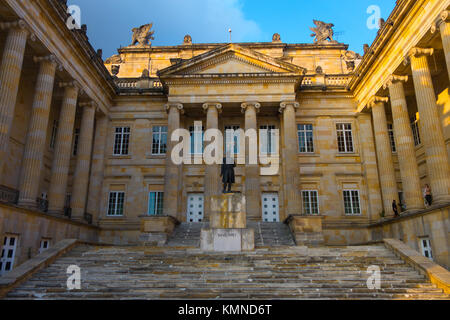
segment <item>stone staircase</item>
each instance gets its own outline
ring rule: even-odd
[[[280,223],[258,222],[248,222],[248,227],[255,229],[255,247],[268,247],[291,246],[296,246],[291,232],[289,228],[286,224],[279,222]]]
[[[177,226],[172,234],[168,239],[167,246],[172,247],[191,247],[200,248],[200,237],[202,228],[208,228],[209,223],[191,223],[183,222]]]
[[[288,226],[282,223],[252,222],[248,222],[247,227],[255,230],[255,246],[259,247],[295,246],[294,240]],[[168,240],[167,246],[172,247],[193,247],[197,248],[200,247],[200,234],[202,228],[208,228],[208,223],[182,223],[176,227],[173,233]]]
[[[151,247],[105,247],[81,245],[61,257],[48,267],[34,274],[31,278],[9,293],[5,299],[267,299],[450,299],[444,292],[430,283],[424,277],[382,245],[351,247],[320,247],[316,248],[292,247],[260,248],[248,253],[224,253],[206,254],[195,248]],[[67,290],[66,286],[67,276],[66,271],[69,265],[78,265],[81,269],[81,290]],[[371,291],[367,286],[367,268],[371,265],[379,266],[381,270],[381,289]]]

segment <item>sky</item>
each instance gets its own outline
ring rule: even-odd
[[[236,0],[69,0],[67,4],[80,6],[81,24],[87,24],[89,40],[95,49],[103,49],[104,59],[117,53],[117,48],[130,45],[132,33],[130,29],[152,22],[155,35],[152,45],[157,46],[182,44],[185,35],[190,34],[194,43],[229,43],[228,29],[232,28],[232,42],[270,42],[274,33],[280,33],[283,43],[313,43],[310,27],[314,27],[313,19],[334,23],[335,39],[350,45],[348,49],[363,54],[363,44],[371,44],[376,37],[377,29],[368,29],[367,22],[373,15],[374,11],[367,12],[370,6],[378,6],[382,18],[387,19],[395,5],[396,0]]]

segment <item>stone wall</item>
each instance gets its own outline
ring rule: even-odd
[[[15,256],[14,267],[15,267],[38,254],[41,240],[46,239],[50,240],[50,247],[63,239],[77,239],[88,242],[98,242],[98,228],[81,223],[75,222],[63,217],[57,217],[39,212],[0,203],[0,239],[3,239],[5,235],[11,235],[18,236],[18,244]]]

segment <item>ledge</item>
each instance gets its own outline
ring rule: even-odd
[[[438,287],[442,289],[446,294],[450,294],[450,272],[445,269],[439,265],[435,263],[429,259],[421,255],[416,251],[412,249],[402,242],[398,240],[394,239],[383,239],[385,246],[399,256],[409,264],[411,265],[417,270],[428,277],[430,281]]]
[[[36,272],[48,266],[52,263],[59,257],[69,251],[79,243],[81,243],[76,239],[66,239],[59,242],[54,246],[33,258],[28,260],[0,278],[0,298],[4,298],[7,293],[31,277]]]

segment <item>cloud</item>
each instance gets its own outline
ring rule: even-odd
[[[228,42],[229,37],[228,28],[232,29],[232,42],[253,41],[261,36],[261,28],[257,23],[245,17],[243,10],[242,0],[167,0],[163,1],[143,0],[71,0],[67,3],[79,5],[82,11],[82,23],[88,25],[88,34],[92,44],[96,48],[103,48],[105,57],[113,55],[118,47],[130,45],[131,39],[131,28],[150,22],[154,22],[155,38],[152,45],[177,45],[182,43],[185,34],[191,34],[194,43]]]

